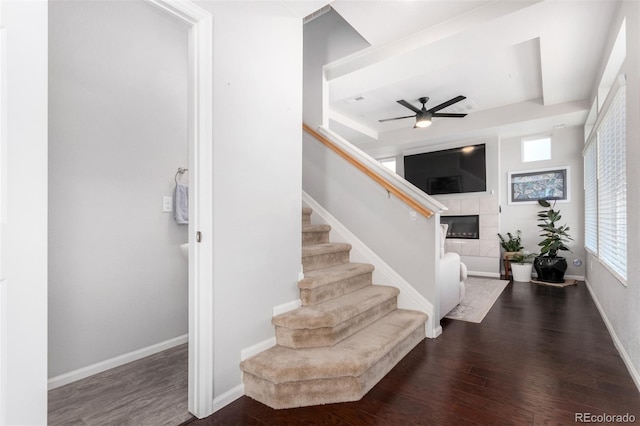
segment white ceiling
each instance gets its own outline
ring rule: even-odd
[[[607,36],[618,1],[598,0],[495,1],[469,0],[428,0],[400,1],[334,0],[330,5],[370,43],[371,47],[327,66],[331,128],[366,149],[403,149],[426,141],[476,137],[487,133],[509,135],[549,131],[554,124],[577,125],[584,121],[589,98],[599,72]],[[418,97],[429,96],[428,109],[458,95],[469,98],[445,111],[468,112],[467,118],[434,118],[433,126],[425,129],[413,129],[414,119],[408,119],[379,123],[379,119],[410,115],[411,111],[396,103],[400,98],[419,106]],[[365,99],[353,102],[356,97]]]

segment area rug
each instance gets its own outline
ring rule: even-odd
[[[446,318],[476,323],[480,323],[484,318],[506,286],[510,281],[492,279],[477,277],[468,277],[465,281],[466,289],[465,296],[459,305],[446,315]]]
[[[577,284],[577,280],[573,279],[567,279],[562,283],[551,283],[532,279],[531,282],[536,284],[543,285],[558,287],[564,287],[568,286],[575,285]]]

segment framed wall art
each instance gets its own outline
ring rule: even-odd
[[[563,166],[561,167],[513,172],[508,172],[508,184],[509,204],[516,204],[537,203],[537,200],[543,198],[560,202],[570,202],[569,189],[570,170],[569,166]]]

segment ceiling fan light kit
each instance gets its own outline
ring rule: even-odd
[[[416,117],[416,122],[414,128],[425,128],[430,126],[432,122],[431,123],[431,119],[432,115],[430,113],[426,112],[426,113],[417,114]]]
[[[452,113],[438,113],[438,111],[463,100],[467,98],[464,96],[458,96],[447,101],[428,110],[426,109],[425,105],[429,99],[428,97],[422,97],[418,100],[422,105],[421,110],[404,100],[398,100],[397,102],[416,113],[412,115],[379,120],[379,122],[383,122],[408,118],[415,118],[416,122],[413,128],[424,128],[430,126],[433,117],[440,117],[461,118],[466,116],[468,114]]]

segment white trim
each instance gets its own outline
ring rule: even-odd
[[[437,329],[439,326],[439,322],[435,317],[433,305],[383,260],[343,225],[332,215],[303,190],[302,198],[304,203],[312,208],[315,214],[328,224],[331,225],[331,240],[335,241],[348,242],[352,247],[352,254],[359,254],[369,263],[374,265],[376,274],[380,274],[383,282],[387,285],[396,286],[400,291],[398,298],[398,308],[417,310],[426,313],[428,316],[426,332],[427,337],[434,338],[438,336]]]
[[[243,361],[274,346],[276,346],[277,342],[275,336],[270,338],[256,344],[241,350],[240,356],[240,360]]]
[[[486,277],[491,278],[496,278],[500,279],[502,274],[498,273],[493,273],[474,271],[469,271],[468,276]],[[565,278],[570,279],[574,279],[580,281],[585,281],[585,276],[577,275],[565,275]],[[535,275],[535,270],[533,272]]]
[[[6,386],[7,366],[6,360],[7,356],[7,338],[8,334],[7,319],[7,281],[4,279],[0,279],[0,425],[5,425],[6,423],[5,409],[7,402],[6,400],[7,394]]]
[[[438,325],[433,331],[432,336],[429,336],[429,330],[427,329],[425,324],[425,331],[427,335],[427,337],[433,338],[437,338],[438,337],[442,334],[443,330],[441,325]]]
[[[184,344],[188,342],[188,335],[187,334],[143,348],[82,368],[60,375],[53,377],[48,380],[48,391],[91,376],[155,354],[174,347]]]
[[[596,297],[588,281],[585,280],[586,285],[592,299],[598,310],[613,341],[615,346],[619,353],[638,390],[640,391],[640,373],[636,369],[631,359],[617,335],[602,306]]]
[[[227,391],[215,398],[213,402],[213,406],[214,412],[219,410],[223,408],[236,400],[241,397],[244,396],[245,392],[244,384],[240,384],[231,389]]]
[[[292,301],[273,307],[273,316],[276,316],[296,309],[302,306],[302,302],[301,299],[297,299]]]
[[[189,224],[189,382],[188,389],[189,411],[199,418],[204,418],[214,412],[214,356],[213,343],[214,329],[213,292],[214,287],[212,262],[213,256],[213,156],[212,152],[213,132],[213,98],[212,94],[213,78],[213,18],[210,13],[189,1],[183,0],[146,0],[151,4],[161,9],[190,26],[189,35],[189,184],[193,195],[190,199]],[[198,232],[202,237],[200,241],[195,240]]]
[[[565,275],[565,278],[568,279],[574,279],[578,281],[585,281],[585,276],[575,275]]]
[[[4,277],[4,254],[3,256],[5,228],[7,221],[7,200],[8,196],[7,175],[7,111],[6,58],[6,32],[5,28],[0,28],[0,425],[6,424],[7,386],[7,338],[8,334],[7,319],[7,283]],[[2,6],[0,1],[0,17]]]
[[[500,273],[489,272],[473,271],[468,271],[468,276],[474,276],[492,278],[496,278],[500,279],[501,277]]]

